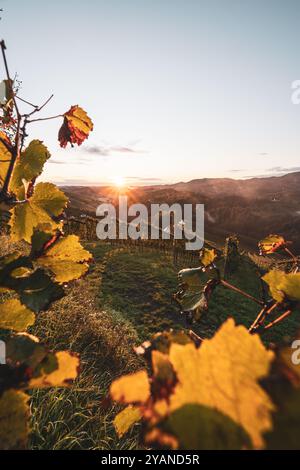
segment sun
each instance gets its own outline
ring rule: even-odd
[[[125,178],[123,176],[117,175],[112,178],[112,179],[114,186],[118,187],[116,188],[121,188],[125,186]]]
[[[121,188],[125,186],[125,180],[123,176],[117,175],[113,177],[112,180],[113,185],[118,188]]]

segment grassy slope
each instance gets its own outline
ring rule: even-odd
[[[99,294],[99,299],[102,306],[109,306],[121,312],[124,317],[132,324],[141,340],[148,338],[151,334],[166,328],[178,328],[189,327],[180,313],[178,305],[172,300],[172,294],[177,290],[177,270],[188,266],[174,267],[171,260],[156,252],[136,253],[124,252],[119,253],[110,259],[107,265]],[[193,329],[203,337],[211,337],[219,326],[231,315],[237,323],[249,327],[258,314],[259,308],[254,302],[220,286],[216,290],[211,300],[208,312],[204,314],[199,324],[193,325]],[[256,267],[244,256],[238,269],[229,280],[234,285],[258,298],[261,296],[261,288],[259,280],[256,274]],[[263,336],[266,342],[279,342],[294,331],[298,324],[298,314],[295,315]],[[94,257],[98,259],[98,251],[101,247],[94,249]]]
[[[88,276],[84,279],[73,283],[69,289],[68,296],[60,301],[47,313],[40,315],[33,332],[55,349],[71,349],[80,353],[82,362],[82,372],[77,382],[68,390],[59,389],[34,392],[32,401],[33,417],[33,430],[30,447],[46,449],[127,449],[139,448],[137,428],[120,440],[116,437],[112,422],[116,409],[104,401],[109,385],[114,378],[142,367],[142,362],[133,354],[133,346],[148,338],[153,333],[166,328],[186,327],[185,322],[176,303],[171,300],[177,286],[177,270],[169,259],[156,252],[139,253],[113,248],[101,242],[87,246],[94,254],[95,261]],[[242,298],[235,293],[219,287],[211,303],[209,313],[205,314],[200,323],[192,327],[201,336],[210,337],[228,316],[233,316],[239,324],[250,325],[257,313],[257,306],[249,300]],[[259,283],[256,278],[253,266],[244,260],[239,270],[229,281],[254,295],[259,296]],[[267,342],[280,340],[294,330],[297,321],[293,318],[275,329],[266,338]]]

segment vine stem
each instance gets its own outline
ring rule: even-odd
[[[1,50],[4,64],[7,78],[9,84],[10,90],[12,94],[14,104],[18,118],[19,120],[21,117],[18,107],[15,95],[12,88],[12,81],[9,72],[9,70],[6,55],[5,50],[6,52],[6,46],[4,41],[3,39],[0,43]]]
[[[259,313],[257,317],[249,329],[250,334],[251,333],[254,332],[255,329],[263,323],[267,315],[270,315],[274,309],[278,307],[278,302],[276,302],[268,308],[268,307],[266,304]]]
[[[62,117],[64,117],[64,115],[60,114],[58,115],[49,117],[33,119],[31,120],[27,120],[27,123],[31,123],[36,122],[43,121],[56,119]]]
[[[282,314],[282,315],[272,322],[268,324],[264,327],[264,330],[268,330],[269,329],[283,320],[292,314],[292,310],[287,310],[287,311]]]
[[[4,198],[7,194],[11,178],[16,161],[19,155],[20,149],[20,132],[22,117],[19,111],[14,92],[12,88],[12,81],[9,72],[6,56],[5,49],[6,51],[6,46],[4,40],[0,41],[0,45],[8,82],[11,89],[14,104],[17,115],[17,125],[16,136],[14,146],[12,152],[12,156],[2,189],[1,193]]]
[[[228,288],[251,300],[262,306],[264,306],[264,302],[254,297],[250,294],[247,293],[236,287],[224,280],[219,280],[220,284],[227,288]]]

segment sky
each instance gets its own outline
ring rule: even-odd
[[[0,0],[0,5],[4,10],[0,24],[0,36],[5,39],[11,74],[17,73],[22,85],[20,96],[36,104],[42,103],[52,92],[54,97],[40,117],[62,114],[77,103],[86,110],[94,122],[94,131],[82,147],[64,150],[59,147],[57,135],[61,120],[31,124],[29,139],[41,138],[50,150],[53,158],[47,163],[43,179],[61,184],[105,184],[121,178],[129,185],[170,183],[208,177],[246,178],[256,176],[276,176],[300,169],[300,105],[292,104],[292,82],[300,79],[300,1],[296,0],[90,0],[82,1]]]

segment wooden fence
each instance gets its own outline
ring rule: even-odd
[[[155,251],[159,251],[161,255],[172,259],[175,266],[180,266],[191,267],[199,265],[199,250],[195,251],[185,249],[185,240],[174,240],[170,235],[170,240],[164,239],[152,240],[154,239],[143,239],[133,240],[129,238],[127,239],[112,239],[104,240],[102,241],[116,247],[125,247],[130,250],[138,252]],[[70,217],[65,220],[64,225],[64,232],[67,234],[75,234],[79,236],[81,240],[90,242],[99,241],[97,237],[96,230],[98,220],[88,216],[80,218]]]

